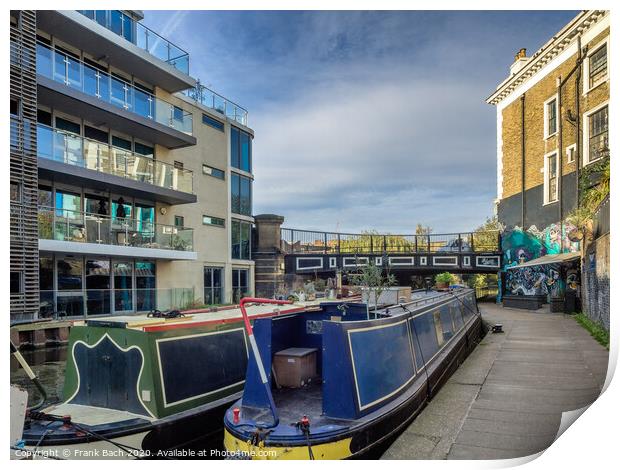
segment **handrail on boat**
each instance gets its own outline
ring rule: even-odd
[[[294,303],[289,300],[280,300],[261,298],[245,297],[240,300],[239,305],[243,318],[245,327],[251,346],[255,361],[256,361],[262,383],[269,401],[273,419],[273,423],[269,427],[274,427],[278,425],[279,421],[271,389],[259,351],[245,306],[246,303],[269,304],[282,305]]]

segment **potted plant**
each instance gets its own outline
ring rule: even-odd
[[[453,280],[453,276],[449,272],[446,272],[438,274],[435,277],[435,287],[438,289],[447,289],[452,281]]]

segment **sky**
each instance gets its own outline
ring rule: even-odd
[[[493,214],[493,200],[496,195],[496,109],[484,101],[505,77],[518,49],[525,46],[530,56],[577,14],[573,11],[528,12],[334,11],[145,11],[145,24],[190,53],[190,74],[210,88],[249,110],[248,124],[255,132],[253,147],[253,214],[274,213],[285,217],[285,227],[344,232],[375,230],[385,233],[413,234],[418,222],[440,233],[473,230]]]

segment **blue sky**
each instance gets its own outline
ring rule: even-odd
[[[288,227],[350,232],[370,229],[394,233],[413,233],[418,222],[432,227],[435,233],[473,229],[491,215],[496,189],[496,152],[495,109],[484,100],[504,78],[518,48],[527,47],[529,56],[565,25],[577,13],[565,11],[543,12],[358,12],[146,11],[144,23],[190,53],[190,73],[208,86],[249,110],[249,124],[254,130],[254,214],[275,213],[285,216]]]

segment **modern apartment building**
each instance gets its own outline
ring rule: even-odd
[[[487,103],[495,105],[497,114],[497,193],[496,206],[498,218],[505,228],[502,238],[504,265],[507,269],[504,287],[506,293],[551,294],[579,284],[579,256],[584,247],[575,236],[575,226],[566,219],[574,209],[581,205],[584,191],[596,181],[590,180],[594,169],[599,170],[609,161],[610,150],[608,134],[609,126],[610,73],[609,66],[610,44],[610,16],[608,11],[590,10],[581,12],[537,51],[529,57],[523,48],[516,55],[508,76],[487,99]],[[529,264],[528,269],[511,269],[520,264]],[[553,260],[549,255],[562,255]]]
[[[232,302],[253,289],[254,264],[251,260],[252,194],[252,130],[247,127],[247,111],[203,86],[189,74],[190,56],[180,48],[143,25],[141,11],[93,10],[69,11],[11,11],[11,319],[15,321],[58,314],[73,317],[126,313],[185,306],[190,303],[218,304]]]

